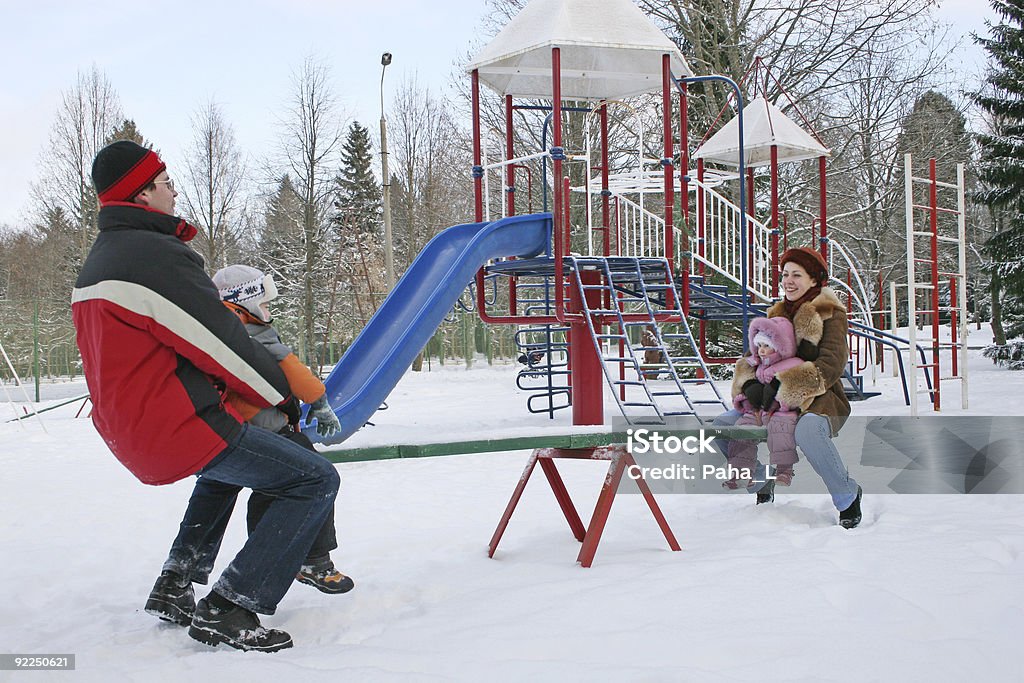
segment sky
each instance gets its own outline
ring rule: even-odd
[[[341,112],[376,131],[380,110],[381,53],[393,53],[384,84],[386,100],[405,78],[414,78],[438,92],[448,85],[455,61],[482,42],[475,35],[487,6],[485,0],[249,0],[242,2],[175,0],[128,3],[105,0],[81,4],[49,0],[0,0],[0,61],[3,71],[0,101],[0,223],[17,225],[28,204],[29,185],[36,177],[38,161],[45,150],[62,92],[74,86],[78,73],[97,65],[119,94],[124,112],[173,167],[192,138],[190,117],[208,101],[215,100],[234,129],[240,148],[257,156],[268,153],[277,137],[277,124],[286,109],[292,74],[310,54],[329,67]]]
[[[3,73],[0,94],[0,225],[24,225],[31,183],[35,180],[62,93],[74,86],[79,72],[98,66],[119,94],[124,111],[174,168],[192,139],[191,116],[212,99],[234,128],[239,147],[257,160],[271,153],[290,90],[291,75],[309,55],[328,65],[342,114],[360,121],[375,132],[380,113],[380,55],[386,51],[395,55],[384,82],[385,104],[402,80],[414,78],[440,96],[449,85],[457,60],[482,47],[481,20],[487,11],[487,0],[251,0],[246,3],[190,0],[132,3],[98,0],[87,4],[49,0],[0,0],[0,63]],[[950,23],[952,38],[985,31],[983,20],[994,15],[983,0],[940,0],[938,19]],[[949,55],[951,61],[977,71],[985,58],[967,36],[962,47]]]

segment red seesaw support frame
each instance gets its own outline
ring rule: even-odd
[[[583,544],[576,560],[584,567],[591,566],[617,491],[626,469],[637,464],[623,443],[604,446],[578,449],[554,448],[541,448],[534,450],[491,539],[488,549],[488,556],[492,557],[538,461],[575,538]],[[554,462],[558,458],[585,460],[609,461],[608,471],[588,527],[584,527]],[[680,551],[680,547],[645,480],[638,477],[636,483],[663,533],[672,551]]]

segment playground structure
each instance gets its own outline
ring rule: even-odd
[[[595,83],[608,75],[565,68],[560,42],[583,52],[578,62],[612,64],[613,57],[593,57],[586,50],[602,51],[602,43],[577,34],[559,41],[554,35],[565,26],[549,26],[550,67],[535,48],[525,48],[549,17],[540,11],[519,23],[525,10],[474,61],[474,126],[477,217],[487,219],[497,206],[503,216],[516,212],[517,171],[540,158],[544,164],[527,175],[531,207],[534,177],[542,177],[545,210],[550,190],[556,227],[553,278],[537,287],[574,289],[570,245],[590,258],[607,258],[609,266],[623,257],[664,259],[676,273],[673,292],[685,317],[697,320],[698,377],[706,376],[704,364],[735,362],[736,354],[714,358],[706,348],[706,325],[711,320],[736,320],[743,326],[778,296],[779,254],[789,246],[789,230],[779,205],[779,164],[815,159],[819,183],[819,210],[810,223],[808,245],[818,249],[830,264],[831,284],[846,300],[850,314],[850,363],[845,380],[851,401],[869,398],[862,373],[868,370],[873,385],[885,350],[902,381],[905,401],[916,416],[918,394],[926,392],[935,411],[940,409],[941,380],[962,379],[963,402],[966,406],[966,363],[954,357],[952,375],[940,376],[939,349],[957,349],[956,332],[951,346],[939,340],[938,317],[944,313],[964,323],[967,302],[962,287],[951,294],[948,307],[935,304],[920,312],[932,315],[930,336],[875,322],[882,312],[872,308],[872,295],[848,249],[830,235],[826,196],[826,169],[829,152],[790,97],[758,57],[740,83],[750,87],[755,97],[744,107],[736,87],[737,115],[689,154],[687,85],[716,77],[675,78],[670,72],[676,56],[664,54],[661,82],[663,157],[645,159],[642,131],[630,169],[614,174],[609,168],[608,109],[622,104],[617,91],[591,107],[561,107],[561,99],[585,100],[592,96]],[[480,313],[484,321],[525,324],[523,350],[543,360],[521,371],[519,387],[542,392],[529,398],[531,412],[536,398],[548,398],[547,413],[578,404],[582,390],[571,389],[594,386],[586,372],[572,372],[572,310],[567,314],[561,298],[534,302],[518,318]],[[479,118],[479,79],[505,95],[505,158],[491,162]],[[612,388],[658,376],[654,368],[637,362],[637,353],[660,355],[661,348],[636,344],[636,335],[625,335],[633,342],[632,351],[621,345],[618,354],[603,353],[601,360],[619,364],[617,381],[602,363]],[[551,127],[552,145],[534,153],[516,154],[512,123],[514,110],[550,110],[540,138],[545,142]],[[580,149],[563,148],[560,133],[563,116],[584,115],[585,140]],[[513,94],[542,92],[537,80],[545,69],[551,73],[550,106],[515,103]],[[770,190],[764,220],[755,215],[755,171],[767,170]],[[803,124],[802,128],[767,98],[769,82],[773,80]],[[933,248],[925,258],[911,252],[908,262],[939,272],[940,254]],[[926,204],[913,204],[919,210],[965,216],[963,202],[955,209],[936,207],[934,191]],[[513,275],[535,271],[534,264],[505,264],[485,270]],[[584,167],[583,181],[571,186],[566,168],[575,163]],[[570,208],[572,192],[584,194],[583,216],[574,216]],[[615,324],[584,306],[583,314],[598,327]],[[962,231],[938,237],[939,244],[966,244]],[[965,265],[961,259],[948,275],[956,282],[965,282]],[[672,91],[678,94],[678,127],[673,130]],[[488,201],[490,188],[501,186],[504,192],[500,202]],[[574,410],[573,424],[585,424],[589,410]],[[510,283],[508,297],[516,314],[517,285]],[[723,185],[738,180],[734,203]],[[618,406],[629,420],[625,406],[640,404],[621,399]],[[690,159],[696,159],[696,179],[690,173]],[[488,180],[493,173],[503,174],[502,183]],[[618,338],[596,335],[595,344]],[[551,399],[557,395],[567,399],[556,406]],[[678,164],[678,193],[672,178]],[[653,68],[646,80],[657,83]],[[539,385],[527,386],[528,379],[540,380]],[[646,321],[626,319],[626,326]],[[677,193],[683,201],[674,208]]]
[[[908,404],[915,411],[919,374],[937,410],[939,406],[938,273],[938,251],[931,249],[931,350],[918,341],[915,328],[908,339],[875,326],[868,291],[846,249],[829,235],[825,189],[827,148],[766,99],[769,70],[757,59],[749,72],[755,97],[744,106],[739,86],[722,76],[694,76],[676,46],[628,0],[604,0],[600,14],[581,0],[533,0],[470,63],[473,126],[475,222],[438,233],[417,258],[324,384],[344,428],[328,440],[305,428],[314,440],[338,444],[360,428],[378,407],[472,280],[476,312],[485,324],[514,325],[529,363],[519,379],[524,390],[532,382],[549,405],[529,408],[548,413],[571,408],[573,425],[604,425],[605,383],[627,424],[664,424],[671,418],[713,416],[729,406],[711,379],[710,364],[733,362],[737,356],[711,357],[704,342],[707,321],[732,320],[743,326],[777,296],[779,251],[789,242],[778,200],[779,164],[816,158],[820,177],[820,209],[811,226],[811,241],[831,263],[832,285],[847,298],[851,332],[850,393],[864,397],[862,370],[876,371],[876,345],[889,348],[895,368],[910,356],[910,370],[901,372]],[[609,108],[641,94],[660,96],[660,139],[649,148],[641,133],[625,170],[613,173],[609,133]],[[731,88],[737,115],[690,153],[687,100],[690,83],[718,81]],[[504,152],[496,162],[485,157],[486,132],[481,124],[481,84],[504,98]],[[538,150],[516,150],[515,112],[530,110],[546,114]],[[517,171],[540,183],[543,213],[516,215]],[[767,220],[757,219],[753,178],[764,167],[771,178]],[[588,134],[580,149],[566,148],[563,128],[569,116],[583,116]],[[949,302],[962,326],[965,318],[962,260],[952,278],[959,284]],[[934,176],[928,205],[908,200],[908,215],[925,207],[938,216]],[[909,252],[909,282],[914,281],[919,255]],[[966,369],[961,357],[951,376],[960,377]],[[495,203],[488,194],[500,186],[502,197]],[[696,177],[690,175],[690,159],[696,159]],[[572,164],[581,170],[571,184]],[[646,158],[653,146],[661,156]],[[933,243],[961,240],[943,236]]]

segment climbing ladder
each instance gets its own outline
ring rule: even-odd
[[[966,241],[966,203],[963,163],[956,166],[957,183],[937,181],[936,159],[929,159],[929,178],[913,176],[912,155],[906,154],[904,158],[907,259],[908,338],[911,350],[917,346],[919,316],[927,316],[931,325],[923,328],[928,334],[921,340],[932,349],[931,360],[919,363],[914,353],[909,354],[911,368],[910,376],[916,380],[918,367],[931,374],[932,381],[926,390],[917,390],[916,381],[910,382],[911,415],[917,415],[917,395],[924,393],[929,394],[935,411],[940,411],[941,380],[960,380],[961,409],[968,408],[967,378]],[[944,312],[950,315],[950,342],[944,345],[939,338],[940,317]],[[940,188],[954,191],[956,195],[956,208],[938,206]],[[943,346],[951,350],[951,373],[945,376],[941,374],[940,350]],[[915,186],[924,186],[928,191],[927,203],[915,201]],[[940,305],[940,287],[949,277],[947,306]],[[918,229],[917,212],[923,212],[927,219],[927,230]],[[923,293],[927,302],[922,308],[918,306],[918,293]],[[939,252],[943,246],[955,248],[955,254]],[[925,271],[926,281],[919,278],[919,268]],[[957,269],[943,271],[944,267]]]
[[[568,257],[575,284],[579,291],[591,339],[598,351],[603,372],[623,416],[632,424],[665,424],[668,417],[693,416],[701,418],[698,406],[715,406],[709,413],[717,414],[728,407],[698,351],[697,345],[679,304],[671,269],[666,259],[626,257]],[[657,351],[664,362],[656,372],[643,365],[636,356],[648,351]],[[637,328],[651,332],[654,344],[634,343],[629,332]],[[585,284],[580,273],[585,270],[596,271],[602,276],[599,284]],[[600,291],[601,308],[593,308],[587,301],[586,291]]]

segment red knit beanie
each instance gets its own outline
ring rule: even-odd
[[[795,263],[804,269],[810,277],[814,278],[820,286],[824,286],[828,284],[829,278],[827,265],[821,254],[817,251],[807,247],[790,248],[782,255],[780,262],[783,268],[787,262],[791,262]]]
[[[122,140],[111,143],[98,152],[92,165],[92,177],[101,205],[116,201],[130,201],[167,168],[156,153],[131,141]]]

